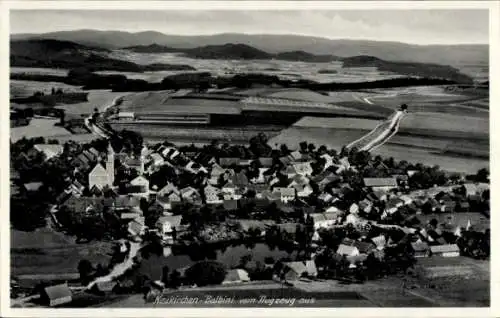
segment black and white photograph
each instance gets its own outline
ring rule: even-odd
[[[11,310],[31,308],[57,310],[90,308],[137,309],[180,309],[263,308],[429,308],[450,307],[491,308],[494,299],[491,295],[490,147],[490,52],[493,9],[498,10],[498,2],[463,2],[469,6],[416,7],[360,5],[291,7],[255,2],[256,10],[228,1],[229,8],[204,6],[151,6],[128,2],[103,2],[103,7],[45,6],[40,0],[40,6],[8,7],[8,89],[10,126],[4,124],[9,143],[2,150],[4,164],[3,201],[3,238],[8,240],[2,267],[8,264],[8,290],[1,290]]]

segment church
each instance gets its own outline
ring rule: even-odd
[[[91,189],[95,186],[100,189],[102,189],[107,186],[112,187],[114,182],[115,174],[114,161],[115,163],[115,153],[111,145],[108,145],[107,159],[104,167],[99,161],[96,165],[91,171],[88,176],[89,189]]]

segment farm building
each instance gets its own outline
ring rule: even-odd
[[[369,187],[373,189],[373,191],[388,191],[392,189],[396,189],[398,186],[397,180],[394,178],[364,178],[364,183],[366,187]]]
[[[249,277],[248,272],[242,269],[233,269],[228,271],[224,280],[221,284],[225,284],[238,283],[251,281]]]
[[[460,251],[458,246],[455,244],[447,244],[445,245],[440,245],[430,246],[430,249],[433,256],[454,257],[456,257],[460,255]]]
[[[43,303],[49,305],[51,307],[69,303],[72,301],[72,293],[67,284],[59,284],[61,285],[56,285],[44,288],[40,294],[40,298]]]

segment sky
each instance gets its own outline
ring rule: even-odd
[[[488,32],[489,26],[488,11],[484,9],[451,9],[389,10],[333,10],[257,11],[247,10],[231,11],[197,10],[166,11],[68,10],[10,10],[10,33],[40,33],[67,30],[89,29],[126,31],[130,32],[153,31],[177,35],[202,35],[223,33],[272,34],[291,34],[316,36],[334,39],[361,39],[385,41],[394,41],[419,44],[469,44],[488,43],[489,37]]]

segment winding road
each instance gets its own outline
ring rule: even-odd
[[[404,117],[407,112],[402,110],[397,110],[386,120],[378,125],[371,131],[369,133],[347,145],[348,150],[354,147],[361,151],[371,151],[376,149],[386,143],[390,138],[396,134],[399,128],[401,121]],[[356,99],[361,100],[366,103],[371,105],[374,103],[367,97],[361,97],[354,94],[353,95]],[[384,97],[395,95],[393,94],[384,95]],[[371,97],[372,98],[380,97],[381,96]]]

